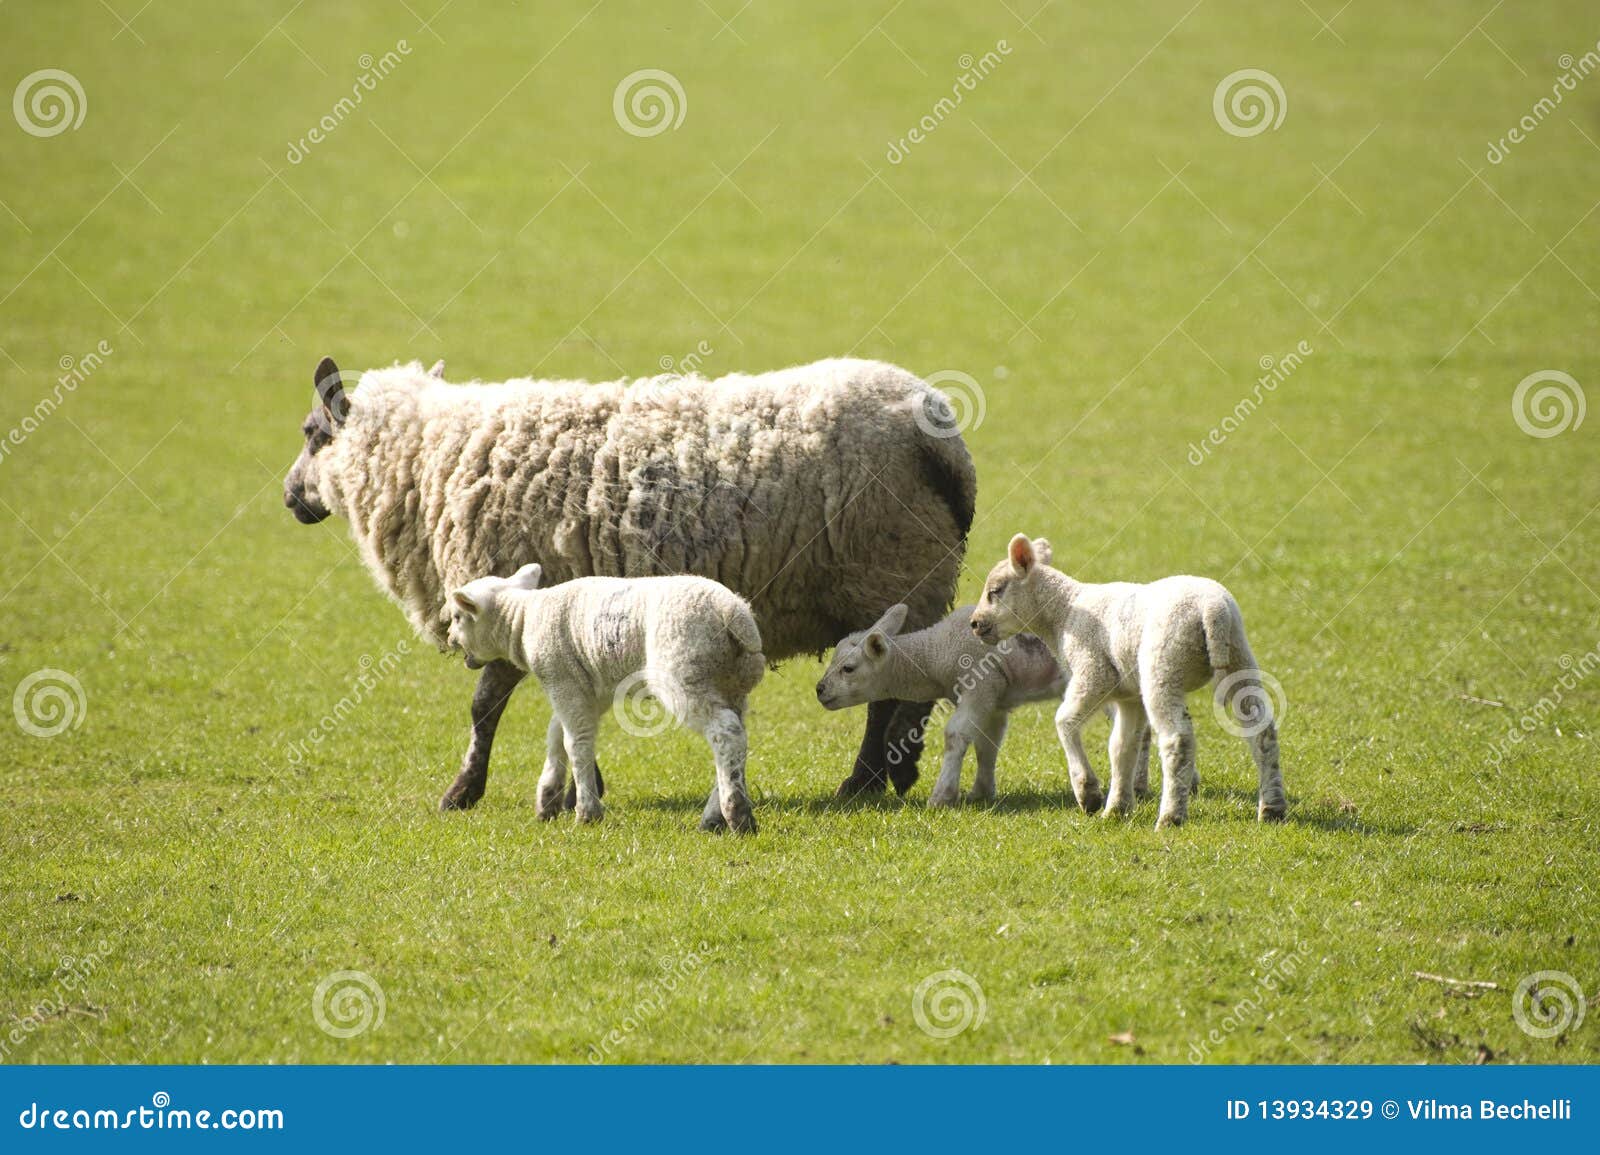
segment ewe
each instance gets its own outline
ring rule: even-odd
[[[901,633],[908,607],[896,604],[868,631],[853,633],[840,641],[815,694],[826,709],[837,710],[884,698],[912,700],[934,699],[951,702],[954,708],[944,726],[943,766],[929,799],[929,807],[954,806],[959,799],[961,770],[968,747],[975,748],[977,769],[969,799],[977,802],[996,797],[996,762],[1011,710],[1023,703],[1062,699],[1067,677],[1039,638],[1023,634],[988,647],[976,638],[968,623],[975,606],[962,606],[935,625],[913,633]],[[1135,786],[1141,796],[1147,791],[1148,727],[1142,727]]]
[[[303,425],[304,447],[285,481],[285,504],[307,525],[337,513],[347,519],[366,565],[426,640],[441,642],[447,592],[485,573],[506,573],[537,559],[553,581],[593,575],[628,577],[687,572],[714,579],[749,598],[771,660],[824,651],[841,634],[871,625],[885,605],[906,601],[914,628],[933,623],[951,606],[975,504],[976,476],[947,399],[904,369],[876,362],[840,359],[758,375],[662,377],[634,382],[528,380],[450,385],[418,363],[371,371],[347,394],[334,361],[324,358],[314,378],[320,402]],[[915,781],[920,732],[932,703],[875,702],[869,709],[861,752],[840,793],[883,790],[887,778],[903,793]],[[441,808],[470,808],[484,793],[495,729],[522,672],[500,660],[484,668],[472,705],[472,741]],[[891,743],[909,755],[891,768],[885,758]],[[884,542],[894,542],[893,565],[884,565]]]
[[[475,668],[501,660],[537,677],[552,705],[546,764],[538,786],[537,815],[553,819],[561,810],[568,762],[575,780],[577,821],[598,822],[604,813],[595,766],[595,741],[601,714],[619,701],[619,692],[640,679],[676,720],[702,734],[712,749],[717,776],[701,820],[701,829],[756,832],[745,776],[747,742],[744,721],[748,694],[762,678],[765,662],[756,623],[748,603],[719,583],[693,576],[578,579],[540,590],[541,566],[530,563],[510,578],[484,577],[452,591],[447,641]]]
[[[969,625],[977,636],[990,644],[1025,631],[1042,637],[1070,677],[1056,720],[1075,796],[1085,811],[1127,812],[1134,804],[1134,769],[1141,710],[1156,733],[1164,779],[1157,828],[1185,821],[1195,761],[1195,739],[1184,696],[1216,679],[1220,708],[1230,710],[1257,764],[1259,774],[1258,819],[1282,820],[1286,804],[1271,702],[1245,636],[1241,613],[1235,599],[1217,581],[1179,575],[1148,583],[1082,584],[1048,565],[1049,543],[1019,534],[1010,541],[1007,559],[992,568]],[[1081,726],[1108,700],[1115,706],[1110,794],[1104,797],[1080,739]]]

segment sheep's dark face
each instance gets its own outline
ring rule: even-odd
[[[320,463],[315,459],[332,443],[349,410],[337,367],[330,358],[324,358],[317,368],[314,383],[320,402],[301,424],[304,443],[300,454],[285,479],[284,504],[302,524],[315,524],[327,518],[331,512],[320,495],[317,482]]]

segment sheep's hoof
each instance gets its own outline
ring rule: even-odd
[[[955,791],[941,792],[935,791],[928,799],[928,808],[948,808],[956,806],[959,801],[959,793]]]
[[[1262,802],[1258,810],[1258,821],[1265,822],[1283,822],[1286,817],[1287,806],[1286,802],[1279,802],[1270,804]]]
[[[1092,792],[1080,795],[1078,799],[1081,807],[1085,813],[1094,814],[1102,810],[1105,801],[1104,794],[1097,789]]]
[[[757,833],[757,824],[750,806],[746,805],[739,808],[730,816],[725,816],[727,828],[737,835],[753,835]]]
[[[480,801],[485,791],[486,783],[484,777],[470,778],[459,776],[440,800],[439,811],[446,812],[470,810]]]
[[[699,824],[699,830],[704,833],[719,834],[723,833],[728,827],[727,819],[719,811],[703,814]]]
[[[1133,799],[1123,798],[1116,798],[1107,801],[1101,813],[1101,817],[1107,819],[1114,817],[1125,817],[1133,812],[1135,805]]]
[[[853,773],[843,781],[836,791],[835,797],[840,800],[881,795],[886,791],[886,782],[883,778]]]
[[[577,806],[576,811],[576,821],[580,824],[590,824],[599,823],[604,817],[605,810],[603,805],[596,800],[591,807]]]
[[[904,796],[920,778],[919,769],[913,764],[902,763],[890,766],[889,777],[897,795]]]
[[[1155,829],[1159,830],[1166,828],[1180,826],[1185,822],[1186,815],[1178,813],[1163,813],[1158,816]]]

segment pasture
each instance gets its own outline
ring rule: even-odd
[[[1127,4],[557,3],[484,12],[436,0],[316,6],[71,1],[0,6],[4,91],[45,68],[70,73],[68,125],[20,101],[0,126],[0,686],[13,706],[0,740],[0,1062],[1590,1062],[1600,1057],[1600,1009],[1546,1032],[1518,982],[1548,970],[1599,996],[1600,422],[1578,408],[1600,382],[1600,76],[1585,72],[1600,26],[1584,3],[1250,4],[1235,0]],[[958,403],[980,482],[963,601],[1018,530],[1051,538],[1058,566],[1089,581],[1209,574],[1238,595],[1258,657],[1282,685],[1287,823],[1258,826],[1249,754],[1194,698],[1202,790],[1181,830],[1154,831],[1154,800],[1124,822],[1078,812],[1046,705],[1014,717],[994,805],[930,812],[938,734],[907,797],[836,803],[862,717],[818,708],[815,659],[786,663],[752,697],[749,773],[762,833],[742,840],[695,832],[712,767],[696,736],[600,734],[608,816],[594,829],[533,818],[548,708],[531,682],[511,701],[482,804],[468,815],[435,811],[465,748],[472,675],[418,640],[362,567],[343,520],[299,526],[281,503],[320,355],[350,369],[445,357],[452,380],[758,370],[842,354],[891,360],[939,382]],[[1270,74],[1265,127],[1217,96],[1223,78],[1247,68]],[[618,86],[647,68],[669,106],[663,122]],[[1088,739],[1103,774],[1105,725]]]

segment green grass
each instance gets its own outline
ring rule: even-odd
[[[1600,32],[1581,3],[1488,5],[1312,6],[1243,4],[934,6],[562,4],[490,16],[451,4],[427,32],[404,5],[258,6],[226,17],[204,4],[152,4],[124,31],[99,3],[0,7],[0,78],[62,67],[88,94],[80,129],[37,139],[0,117],[0,427],[13,428],[52,390],[61,357],[115,350],[0,466],[0,690],[45,666],[70,672],[84,688],[82,725],[50,740],[0,726],[0,1027],[8,1061],[585,1061],[615,1029],[614,1060],[1017,1062],[1230,1061],[1595,1061],[1600,1009],[1553,1041],[1517,1029],[1510,991],[1526,973],[1556,969],[1600,995],[1595,678],[1579,679],[1498,762],[1495,743],[1600,642],[1595,419],[1548,440],[1521,433],[1510,411],[1516,383],[1545,368],[1597,385],[1600,77],[1589,77],[1497,167],[1483,157]],[[1177,833],[1077,813],[1046,709],[1016,717],[992,810],[926,811],[929,773],[905,801],[834,806],[862,719],[815,707],[816,663],[798,660],[768,678],[753,702],[751,771],[763,833],[742,842],[694,833],[711,770],[696,739],[602,736],[610,812],[596,830],[533,819],[546,706],[530,687],[511,706],[484,805],[466,817],[433,811],[463,750],[471,677],[419,644],[306,759],[288,753],[364,670],[408,637],[401,615],[374,589],[339,522],[303,528],[279,504],[318,355],[355,367],[447,356],[453,376],[645,374],[707,342],[711,374],[853,352],[977,379],[987,414],[968,435],[981,480],[964,597],[1017,529],[1050,536],[1063,567],[1094,581],[1204,572],[1228,582],[1290,704],[1281,732],[1292,820],[1258,827],[1248,757],[1196,701],[1205,789]],[[1211,114],[1217,80],[1247,66],[1276,75],[1289,97],[1283,125],[1247,140],[1223,133]],[[626,135],[612,119],[613,88],[643,67],[673,72],[688,96],[683,125],[651,139]],[[340,969],[369,973],[386,996],[383,1025],[346,1040],[317,1029],[313,989]],[[919,1030],[911,1004],[919,981],[955,968],[982,987],[984,1020],[949,1040]],[[1306,340],[1313,354],[1198,468],[1185,457],[1275,359]],[[301,165],[284,153],[401,37],[411,52]],[[900,165],[884,154],[1000,38],[1012,51]],[[85,983],[57,998],[62,959],[104,953]],[[1412,977],[1415,970],[1500,984],[1476,999]]]

